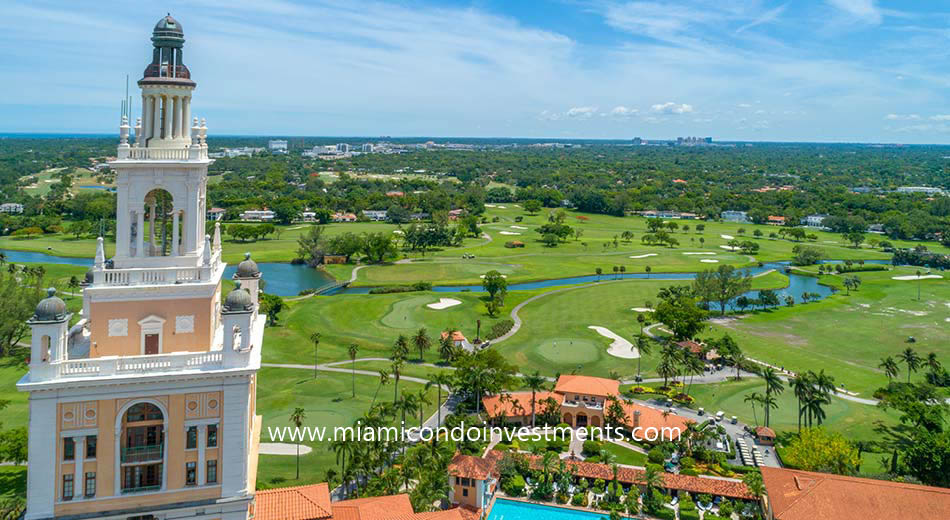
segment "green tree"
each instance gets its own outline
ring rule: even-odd
[[[861,461],[857,448],[843,437],[840,433],[831,432],[819,427],[817,428],[805,428],[788,443],[783,454],[783,459],[787,461],[789,465],[807,471],[827,472],[845,475],[854,474]]]
[[[530,214],[534,215],[541,211],[542,206],[540,201],[536,200],[525,200],[522,204],[525,211]]]
[[[502,302],[507,291],[507,280],[498,270],[491,270],[485,274],[482,280],[482,288],[489,293],[490,299],[495,299],[497,294]]]
[[[882,369],[889,382],[898,375],[899,371],[898,363],[894,359],[891,355],[881,359],[881,363],[879,363],[878,368]]]
[[[309,337],[314,349],[314,367],[313,378],[316,379],[317,378],[318,364],[318,348],[321,340],[322,334],[319,332],[313,332]]]
[[[352,376],[352,397],[355,397],[355,362],[359,349],[359,345],[355,343],[351,343],[348,349],[348,354],[351,360]]]
[[[537,408],[536,393],[544,389],[548,381],[536,370],[534,373],[523,376],[523,386],[527,388],[531,391],[531,424],[534,428],[536,424],[536,410]]]
[[[295,427],[299,431],[306,419],[306,413],[303,407],[296,407],[288,419]],[[299,448],[300,442],[299,439],[296,443],[296,476],[295,478],[299,480]],[[302,437],[301,434],[298,439]]]
[[[922,361],[919,355],[911,347],[907,347],[898,357],[906,365],[907,371],[907,382],[910,383],[911,374],[915,372],[920,368]]]
[[[420,361],[424,360],[424,354],[431,346],[431,339],[429,336],[425,327],[421,327],[412,338],[413,345],[418,349]]]

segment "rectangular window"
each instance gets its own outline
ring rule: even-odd
[[[210,448],[217,447],[217,433],[218,435],[217,425],[211,424],[213,425],[208,425],[207,430],[207,447]]]
[[[470,485],[469,480],[469,478],[462,478],[462,485],[464,486],[468,486]]]
[[[63,486],[62,493],[64,501],[71,500],[74,494],[74,489],[73,474],[68,474],[63,476]]]
[[[85,497],[94,497],[96,493],[96,472],[87,472],[85,475]]]
[[[186,449],[197,449],[197,426],[192,426],[187,428],[186,436]]]
[[[95,459],[97,451],[97,435],[86,436],[86,459]]]
[[[463,497],[467,497],[468,495],[468,490],[467,488],[463,488]]]
[[[193,486],[197,484],[196,466],[196,462],[186,462],[186,485]]]
[[[75,443],[72,437],[64,437],[63,457],[64,461],[70,461],[74,460],[75,456]]]
[[[212,484],[217,483],[217,460],[207,460],[206,484]]]

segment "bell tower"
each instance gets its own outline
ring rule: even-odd
[[[30,409],[26,520],[97,518],[248,520],[252,517],[261,418],[256,413],[256,375],[260,366],[265,316],[260,314],[256,292],[261,274],[250,257],[240,264],[238,280],[255,293],[239,288],[222,297],[223,264],[219,229],[206,234],[207,127],[191,117],[191,98],[196,85],[183,61],[184,33],[180,23],[169,15],[158,21],[153,30],[151,60],[138,83],[142,94],[143,118],[136,122],[133,143],[128,119],[121,120],[117,156],[110,164],[117,173],[116,255],[107,260],[102,236],[98,240],[94,262],[82,285],[83,311],[75,317],[52,289],[28,322],[32,332],[30,370],[17,384],[18,390],[29,393]]]

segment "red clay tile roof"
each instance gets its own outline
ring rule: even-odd
[[[332,520],[390,520],[396,518],[415,518],[411,503],[407,494],[361,498],[332,503]]]
[[[465,337],[460,331],[456,330],[452,332],[452,341],[466,341]],[[446,331],[442,331],[440,336],[443,340],[445,338],[450,334]]]
[[[329,519],[333,516],[328,485],[324,483],[312,485],[289,487],[258,491],[255,497],[255,520],[308,520]]]
[[[428,512],[415,513],[410,515],[401,516],[386,517],[386,520],[468,520],[469,517],[466,517],[464,512],[457,508],[447,510]]]
[[[679,438],[679,434],[686,431],[688,425],[694,421],[672,413],[666,413],[660,409],[644,405],[621,401],[623,407],[627,417],[627,425],[631,428],[638,427],[642,429],[636,434],[643,439],[645,435],[655,435],[647,429],[656,428],[656,434],[664,436],[664,440],[670,440],[669,436],[675,440]],[[640,412],[638,417],[635,413]],[[670,430],[663,430],[665,428]]]
[[[728,479],[681,475],[668,473],[662,475],[664,488],[687,491],[694,493],[704,493],[732,498],[749,499],[755,498],[741,481]],[[578,476],[588,478],[599,478],[609,482],[613,477],[611,466],[604,464],[573,461],[565,461],[569,470],[572,466],[576,468]],[[643,485],[643,470],[620,466],[618,473],[618,480],[622,483]],[[525,455],[534,467],[540,467],[540,456]]]
[[[777,520],[826,520],[919,519],[950,519],[950,489],[837,475],[767,467],[761,467],[762,476],[773,517]]]
[[[688,340],[675,343],[682,348],[690,350],[694,354],[698,355],[702,354],[703,346],[695,341]]]
[[[578,375],[561,375],[559,378],[555,387],[555,392],[566,394],[583,394],[604,397],[612,395],[619,395],[619,381],[610,379]]]
[[[503,399],[502,394],[487,396],[482,399],[483,408],[490,416],[494,417],[502,415],[506,417],[514,417],[531,416],[531,403],[532,401],[531,392],[512,392]],[[564,395],[552,392],[536,392],[535,397],[535,413],[538,414],[542,413],[544,409],[542,401],[548,398],[554,398],[559,404],[563,403]]]
[[[453,458],[448,467],[448,474],[452,476],[482,480],[488,479],[494,471],[495,467],[495,461],[485,458],[460,454],[456,454]]]
[[[757,426],[755,430],[756,435],[760,437],[769,437],[773,438],[776,436],[775,432],[771,428],[764,426]]]

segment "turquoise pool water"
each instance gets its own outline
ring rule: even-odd
[[[609,517],[604,514],[592,513],[551,506],[547,506],[514,501],[497,499],[487,520],[598,520]]]

